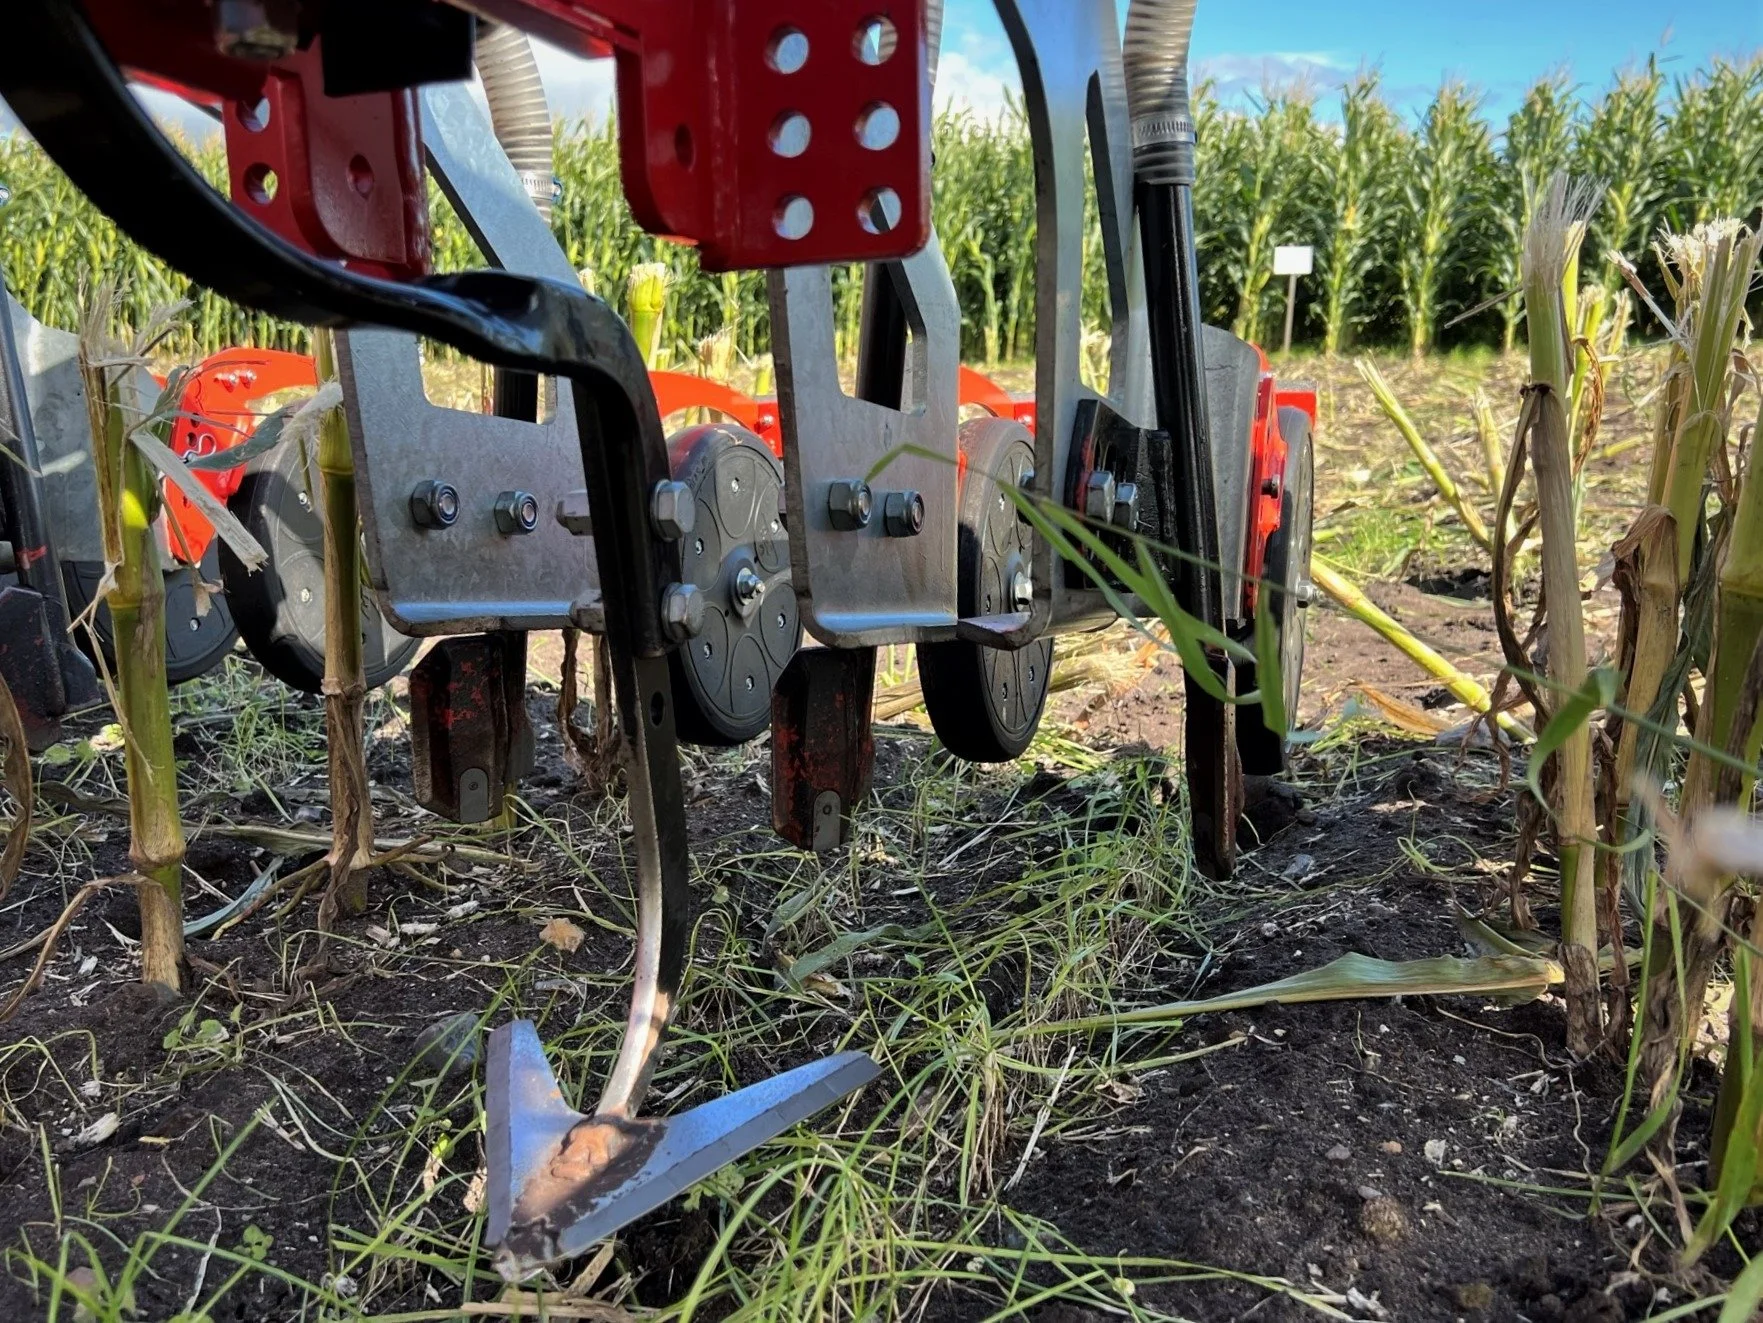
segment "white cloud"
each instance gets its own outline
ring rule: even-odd
[[[1226,102],[1258,95],[1268,89],[1300,85],[1317,92],[1339,88],[1346,83],[1355,68],[1329,52],[1226,52],[1199,58],[1195,63],[1195,82],[1212,82],[1217,97]]]

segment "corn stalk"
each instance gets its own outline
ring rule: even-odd
[[[165,590],[155,522],[160,503],[159,477],[130,437],[139,420],[131,377],[144,356],[145,342],[132,353],[114,341],[108,330],[115,316],[115,287],[106,283],[95,293],[81,327],[79,361],[93,440],[94,466],[106,573],[99,594],[112,615],[116,660],[113,701],[123,733],[130,827],[130,856],[137,878],[143,981],[181,991],[185,975],[181,878],[185,853],[166,669]]]
[[[1451,477],[1436,452],[1424,437],[1381,373],[1369,358],[1360,358],[1356,364],[1357,371],[1372,393],[1381,409],[1407,443],[1440,494],[1455,511],[1474,540],[1486,551],[1492,551],[1491,535],[1480,514]]]
[[[320,910],[320,928],[327,927],[334,913],[359,914],[367,909],[367,866],[374,853],[374,825],[364,752],[365,685],[359,521],[355,473],[346,420],[341,410],[332,407],[319,425],[317,459],[322,481],[325,597],[325,704],[333,841],[326,862],[331,877]],[[330,330],[314,332],[316,367],[321,382],[333,381],[336,373],[334,339]]]
[[[1577,550],[1577,523],[1573,496],[1574,466],[1568,409],[1573,353],[1563,289],[1573,257],[1582,242],[1592,206],[1590,191],[1558,173],[1550,182],[1526,238],[1523,276],[1530,358],[1531,421],[1530,455],[1540,517],[1543,587],[1548,606],[1548,672],[1554,690],[1564,698],[1584,686],[1587,669]],[[1602,1009],[1597,961],[1598,925],[1594,870],[1596,831],[1589,728],[1582,722],[1564,737],[1556,752],[1560,849],[1562,949],[1569,1049],[1583,1058],[1598,1048],[1602,1035]]]

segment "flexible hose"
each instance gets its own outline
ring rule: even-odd
[[[1125,29],[1124,65],[1131,122],[1136,176],[1145,183],[1187,185],[1193,184],[1195,131],[1189,98],[1188,60],[1197,0],[1132,0]]]
[[[546,95],[531,45],[525,34],[509,25],[480,21],[476,45],[476,64],[484,86],[494,133],[540,214],[549,221],[554,195],[553,128]]]

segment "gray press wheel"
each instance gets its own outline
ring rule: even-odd
[[[191,572],[186,565],[164,571],[167,680],[178,685],[213,671],[233,649],[238,636],[228,602],[218,592],[210,596],[206,614],[199,615]],[[70,619],[76,619],[87,609],[104,576],[101,562],[63,562],[63,578],[68,598]],[[114,631],[108,607],[100,604],[92,617],[92,630],[75,629],[80,646],[90,653],[94,633],[103,664],[115,673]],[[204,554],[198,573],[205,583],[214,584],[220,577],[218,536]]]
[[[1305,615],[1313,522],[1313,459],[1310,422],[1302,410],[1286,406],[1279,411],[1278,424],[1288,447],[1285,487],[1282,493],[1280,527],[1268,538],[1263,577],[1268,583],[1282,586],[1269,594],[1279,639],[1281,678],[1288,721],[1294,719],[1300,695],[1305,646]],[[1279,775],[1286,770],[1286,739],[1266,728],[1259,705],[1248,705],[1239,710],[1236,727],[1239,752],[1245,773],[1267,776]],[[1243,693],[1259,686],[1254,666],[1247,666],[1240,679]]]
[[[309,693],[321,692],[325,666],[325,608],[322,518],[318,510],[320,477],[315,458],[301,446],[284,444],[251,461],[228,507],[269,555],[265,566],[250,573],[228,547],[222,549],[219,567],[239,633],[251,653],[270,674],[292,688]],[[408,667],[421,642],[396,632],[383,618],[370,588],[362,585],[360,615],[363,632],[364,679],[369,689],[381,687]]]
[[[706,599],[702,631],[669,653],[678,734],[687,743],[715,747],[735,746],[756,738],[770,725],[772,689],[801,643],[801,623],[789,573],[789,547],[780,512],[783,466],[757,436],[735,425],[718,423],[689,428],[669,440],[673,476],[691,488],[695,498],[694,526],[681,543],[684,582],[695,585]]]
[[[1014,760],[1028,746],[1038,728],[1047,696],[1053,644],[1044,637],[1016,651],[960,641],[918,645],[917,653],[926,708],[938,738],[957,757],[978,763]],[[1033,532],[1005,491],[1019,486],[1034,467],[1034,449],[1028,431],[1016,421],[987,417],[962,424],[959,445],[967,460],[959,500],[958,610],[963,617],[1003,614],[1021,609],[1016,592],[1032,583]]]

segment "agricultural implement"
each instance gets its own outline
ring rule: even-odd
[[[510,1278],[574,1254],[877,1074],[862,1052],[816,1061],[665,1120],[638,1116],[687,960],[690,897],[678,741],[733,742],[771,725],[773,826],[804,849],[837,847],[869,788],[875,648],[916,644],[929,715],[943,744],[966,760],[1008,760],[1028,746],[1047,696],[1053,636],[1150,610],[1124,590],[1118,565],[1152,566],[1212,644],[1187,680],[1186,759],[1196,865],[1218,877],[1232,868],[1244,770],[1278,772],[1282,759],[1222,641],[1277,628],[1287,699],[1297,693],[1309,534],[1311,393],[1276,383],[1260,350],[1201,324],[1191,205],[1193,134],[1185,80],[1192,0],[1133,0],[1123,45],[1113,0],[995,0],[1018,61],[1037,168],[1036,371],[1032,406],[970,381],[964,422],[959,308],[929,217],[929,113],[942,10],[933,0],[511,0],[477,0],[471,12],[427,0],[349,6],[301,0],[14,0],[0,94],[61,167],[138,242],[245,306],[338,331],[338,365],[356,460],[368,565],[380,609],[403,635],[440,637],[411,679],[416,786],[429,806],[463,818],[489,817],[519,775],[527,734],[520,710],[526,632],[568,626],[606,635],[628,764],[638,916],[634,988],[621,1050],[591,1112],[567,1104],[529,1022],[497,1026],[487,1056],[488,1239]],[[732,398],[723,421],[665,435],[661,398],[623,321],[577,282],[540,213],[549,195],[548,121],[530,57],[514,28],[616,63],[623,188],[640,224],[697,246],[704,269],[768,268],[778,392],[773,435]],[[214,192],[168,144],[128,91],[130,75],[172,83],[218,106],[228,146],[230,200]],[[451,345],[499,370],[495,415],[442,410],[423,395],[417,336]],[[1086,205],[1099,217],[1111,316],[1105,390],[1082,382],[1079,327]],[[495,270],[429,275],[424,162]],[[829,265],[866,264],[855,390],[839,378]],[[1095,539],[1060,555],[1046,512],[1081,521]],[[491,116],[463,91],[476,59]]]

